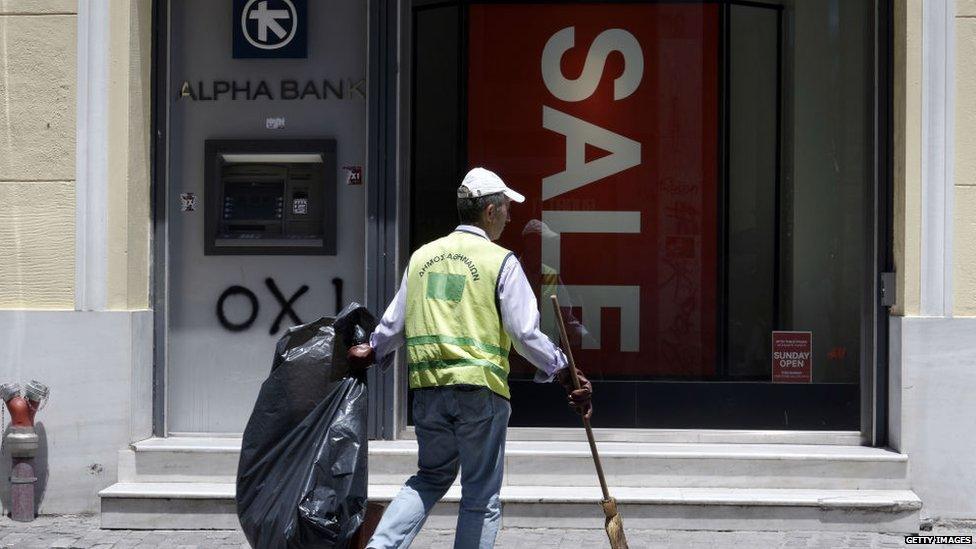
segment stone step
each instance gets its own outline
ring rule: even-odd
[[[761,488],[834,489],[907,489],[907,456],[887,449],[858,446],[782,444],[653,443],[600,442],[598,446],[609,484],[616,487]],[[153,438],[134,444],[132,449],[120,452],[119,478],[120,482],[235,482],[241,438],[191,437]],[[504,485],[511,486],[592,486],[596,481],[588,445],[584,442],[511,441],[507,442]],[[417,442],[413,440],[369,442],[370,482],[379,485],[399,485],[416,471]]]
[[[638,529],[737,530],[827,530],[897,532],[917,532],[921,502],[911,490],[851,490],[625,487],[612,489],[626,527]],[[103,528],[147,529],[222,529],[237,527],[234,499],[235,487],[230,483],[120,483],[101,491],[101,524]],[[599,489],[556,486],[506,486],[502,488],[503,528],[604,528]],[[460,495],[460,487],[452,487],[433,511],[426,527],[437,529],[454,528]],[[388,502],[396,493],[399,485],[370,484],[370,501]]]

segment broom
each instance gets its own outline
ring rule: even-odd
[[[584,417],[583,422],[593,458],[603,497],[601,504],[606,518],[605,527],[612,549],[629,549],[624,533],[622,520],[617,511],[617,505],[615,499],[610,496],[589,419]],[[573,356],[570,347],[569,342],[558,301],[557,296],[552,294],[551,298],[556,317],[564,350],[568,359],[571,377],[574,385],[577,390],[581,388]]]

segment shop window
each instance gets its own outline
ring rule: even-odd
[[[858,430],[864,348],[865,298],[873,272],[870,251],[874,180],[874,3],[861,0],[807,0],[760,3],[681,2],[573,3],[416,3],[413,12],[410,208],[411,249],[451,231],[457,222],[453,193],[467,168],[491,168],[529,199],[512,209],[512,220],[499,243],[516,253],[540,299],[544,330],[557,339],[548,295],[559,295],[577,361],[595,381],[598,427]],[[576,420],[564,412],[560,391],[532,383],[533,368],[512,353],[513,426],[574,425]]]

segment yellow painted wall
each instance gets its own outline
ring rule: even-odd
[[[60,0],[0,0],[0,308],[70,309],[74,307],[76,67],[76,2]]]
[[[114,85],[110,88],[109,151],[109,175],[107,305],[109,309],[118,310],[145,309],[149,307],[151,214],[150,207],[150,138],[151,26],[152,22],[150,0],[110,0],[110,72]]]
[[[954,213],[953,256],[953,316],[976,316],[976,66],[973,62],[976,57],[976,0],[957,0],[955,26],[955,67],[956,77],[955,100]]]
[[[897,275],[897,298],[891,314],[909,316],[918,314],[920,309],[921,211],[921,125],[922,105],[921,101],[922,61],[922,0],[896,0],[894,7],[894,88],[893,92],[894,112],[893,192],[894,264]]]
[[[77,3],[73,0],[0,0],[0,308],[33,309],[73,309],[75,305],[75,192],[77,45]],[[109,43],[109,78],[107,248],[106,284],[107,308],[113,311],[149,308],[150,260],[150,130],[151,0],[110,0]]]

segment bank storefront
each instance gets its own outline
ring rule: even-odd
[[[106,526],[192,527],[203,520],[189,509],[208,509],[208,525],[233,524],[233,478],[241,432],[270,363],[275,341],[290,326],[331,314],[355,300],[381,315],[413,250],[456,226],[455,189],[467,168],[485,165],[525,195],[499,243],[515,252],[540,298],[543,330],[555,335],[548,295],[559,295],[576,358],[593,381],[597,439],[605,446],[608,473],[632,521],[641,526],[723,527],[741,520],[756,529],[787,527],[809,520],[842,528],[913,529],[919,500],[908,488],[906,455],[887,449],[887,311],[881,275],[890,268],[891,6],[869,0],[752,2],[573,2],[357,1],[241,0],[205,3],[171,0],[153,8],[153,434],[120,453],[119,482],[101,492],[102,520]],[[512,412],[504,501],[509,526],[533,526],[533,515],[574,522],[598,496],[580,430],[558,387],[533,383],[533,367],[512,354]],[[402,356],[393,368],[370,372],[371,498],[388,499],[414,468],[416,451]],[[450,526],[457,497],[452,491],[432,521]]]
[[[151,430],[120,451],[118,482],[101,492],[102,522],[109,527],[233,527],[233,480],[242,429],[269,368],[275,342],[288,327],[329,315],[355,300],[381,315],[396,288],[411,251],[456,226],[455,190],[463,174],[476,165],[494,170],[528,199],[516,208],[500,243],[515,253],[538,294],[544,332],[556,335],[548,295],[558,294],[576,358],[594,383],[594,425],[629,526],[762,529],[817,524],[815,528],[909,530],[917,527],[920,501],[910,488],[906,453],[890,449],[889,310],[895,291],[892,271],[892,69],[894,17],[890,3],[871,0],[807,0],[704,2],[547,2],[234,0],[226,2],[171,0],[152,4],[152,202],[153,206],[151,372],[152,398],[140,410]],[[566,409],[560,387],[533,383],[533,367],[512,353],[512,412],[503,500],[508,526],[562,525],[602,528],[599,514],[587,512],[599,496],[577,418]],[[416,453],[403,358],[392,367],[369,373],[371,498],[387,500],[415,467]],[[451,527],[459,493],[451,492],[430,523]]]
[[[316,319],[355,299],[382,313],[412,249],[451,230],[456,223],[454,189],[469,166],[488,166],[529,197],[514,213],[500,243],[516,254],[541,297],[559,293],[579,360],[596,382],[596,426],[614,429],[731,429],[847,433],[845,440],[870,444],[881,437],[875,412],[879,341],[884,338],[877,268],[888,238],[878,220],[885,205],[878,138],[884,106],[877,92],[880,14],[873,2],[721,3],[716,2],[540,3],[414,2],[403,14],[398,35],[374,22],[359,3],[282,2],[170,3],[162,17],[168,46],[165,65],[156,69],[160,168],[156,182],[162,222],[157,224],[157,370],[166,397],[157,402],[157,435],[239,434],[268,366],[269,349],[287,326]],[[516,358],[512,371],[513,428],[574,427],[558,390],[531,382],[532,367]],[[377,438],[401,438],[410,429],[401,365],[376,381]],[[544,329],[553,335],[553,310],[541,307]],[[389,56],[400,43],[399,67]]]

